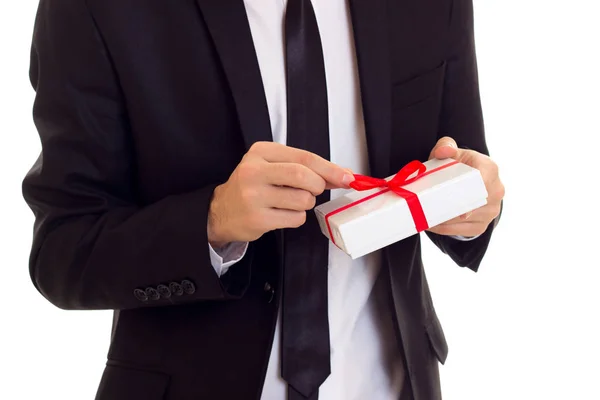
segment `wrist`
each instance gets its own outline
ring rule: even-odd
[[[223,232],[222,219],[220,218],[219,203],[220,194],[222,189],[222,185],[220,185],[215,188],[209,207],[207,223],[207,235],[209,244],[215,249],[220,249],[227,245],[230,241],[226,237],[225,233]]]

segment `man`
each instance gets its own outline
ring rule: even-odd
[[[418,234],[353,262],[319,232],[312,207],[346,191],[356,172],[386,178],[414,159],[454,157],[481,170],[489,193],[488,206],[428,230],[429,237],[458,264],[477,271],[500,212],[503,189],[495,164],[487,157],[477,80],[471,0],[351,0],[225,1],[41,0],[33,41],[31,79],[37,94],[33,113],[42,142],[42,154],[24,181],[24,196],[37,217],[30,269],[34,284],[49,301],[63,309],[113,309],[115,314],[107,366],[96,397],[101,400],[296,399],[441,399],[437,361],[445,362],[447,346],[430,297],[421,261]]]

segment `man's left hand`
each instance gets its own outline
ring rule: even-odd
[[[498,166],[490,157],[472,150],[463,149],[459,149],[454,139],[447,137],[443,137],[437,143],[430,155],[430,159],[435,158],[439,159],[452,158],[479,170],[483,179],[488,193],[487,204],[484,206],[434,227],[430,228],[428,231],[443,235],[447,235],[469,237],[474,237],[480,235],[485,232],[491,222],[499,215],[501,207],[501,202],[504,196],[505,192],[504,186],[499,177]]]

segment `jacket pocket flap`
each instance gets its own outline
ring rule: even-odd
[[[446,65],[444,60],[441,64],[434,68],[411,78],[405,81],[395,84],[392,89],[393,95],[393,105],[395,109],[401,109],[412,105],[428,98],[440,92],[442,88],[444,80]]]

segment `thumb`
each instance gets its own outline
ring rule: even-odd
[[[432,151],[430,155],[430,159],[433,158],[439,159],[452,158],[456,158],[459,152],[458,147],[454,139],[448,137],[444,137],[439,139],[436,145]]]

